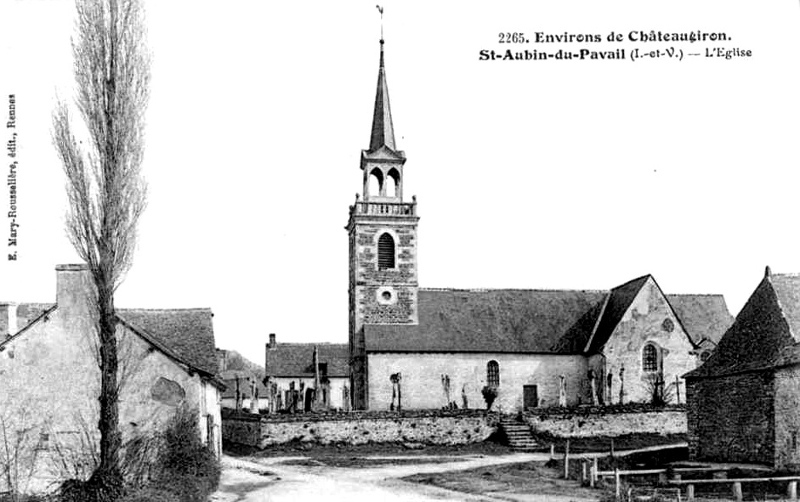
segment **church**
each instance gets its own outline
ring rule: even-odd
[[[395,141],[384,59],[384,43],[381,39],[377,87],[369,148],[362,151],[363,190],[349,210],[349,320],[350,388],[353,408],[376,410],[401,409],[484,408],[487,390],[496,395],[493,408],[505,413],[539,407],[650,402],[655,394],[666,402],[686,402],[682,376],[703,362],[733,320],[721,295],[666,295],[649,274],[607,290],[469,290],[420,288],[417,275],[417,228],[419,221],[416,198],[404,198],[404,168],[407,158]]]

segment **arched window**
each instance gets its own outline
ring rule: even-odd
[[[370,174],[369,179],[368,195],[375,196],[380,196],[383,188],[383,184],[384,180],[382,171],[379,169],[373,169]]]
[[[400,177],[398,171],[393,168],[388,173],[386,187],[386,196],[391,197],[397,197],[399,194],[400,181]]]
[[[395,267],[395,244],[391,234],[385,233],[380,236],[378,243],[378,266],[379,270],[392,269]]]
[[[642,361],[643,371],[648,372],[654,372],[658,371],[658,351],[655,345],[649,343],[644,346],[642,357]]]
[[[493,360],[488,362],[487,367],[487,385],[490,387],[498,387],[500,383],[499,364]]]

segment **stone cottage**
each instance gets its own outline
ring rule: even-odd
[[[270,334],[265,354],[265,375],[264,383],[270,395],[270,412],[288,411],[297,412],[316,410],[350,410],[349,368],[348,363],[349,357],[348,346],[344,344],[318,343],[278,343],[275,334]]]
[[[800,445],[797,438],[800,433],[800,275],[772,274],[767,266],[765,275],[719,343],[715,351],[702,366],[685,375],[688,392],[688,421],[690,455],[693,459],[729,462],[763,463],[778,469],[800,472]]]
[[[91,309],[87,301],[91,293],[90,273],[84,265],[58,265],[56,269],[56,302],[49,304],[24,304],[4,303],[0,305],[0,434],[15,439],[12,450],[0,448],[0,468],[14,461],[20,467],[20,489],[39,491],[65,477],[92,469],[86,463],[97,446],[100,379]],[[217,453],[221,452],[220,419],[220,394],[222,384],[217,377],[211,309],[117,309],[120,376],[119,422],[124,441],[159,427],[173,415],[178,406],[187,406],[197,413],[200,438]],[[5,489],[6,479],[0,479],[0,493]]]
[[[384,60],[384,43],[381,39],[379,71],[369,148],[361,152],[360,167],[363,172],[363,190],[349,210],[349,346],[354,408],[359,409],[470,407],[484,407],[482,388],[487,387],[498,391],[497,406],[504,412],[539,406],[573,405],[599,402],[650,401],[656,389],[668,401],[677,402],[682,391],[680,375],[694,368],[733,320],[721,295],[665,295],[652,276],[642,276],[608,291],[427,289],[419,287],[417,273],[417,199],[404,200],[404,169],[407,158],[395,142]]]

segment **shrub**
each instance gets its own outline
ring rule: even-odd
[[[484,386],[481,391],[483,397],[485,401],[487,407],[487,411],[490,411],[491,407],[498,395],[498,391],[496,387],[492,386]]]
[[[201,442],[198,432],[197,416],[195,412],[185,408],[180,408],[164,430],[162,451],[158,462],[160,471],[154,481],[153,486],[178,495],[181,502],[204,502],[209,494],[215,490],[219,483],[220,471],[219,463],[213,452]]]

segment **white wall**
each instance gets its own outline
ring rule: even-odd
[[[540,407],[557,406],[559,394],[559,375],[566,376],[567,399],[570,406],[587,401],[588,387],[586,382],[587,366],[586,358],[579,355],[536,355],[491,353],[469,354],[414,353],[408,354],[372,353],[368,355],[369,410],[389,410],[392,397],[392,385],[389,378],[391,374],[400,372],[402,376],[401,384],[402,406],[407,409],[440,409],[447,403],[441,375],[448,375],[450,380],[450,400],[462,407],[462,387],[466,394],[469,408],[486,408],[481,390],[487,383],[487,363],[492,360],[498,361],[500,371],[500,382],[498,398],[492,409],[507,412],[523,409],[523,385],[536,385]]]

